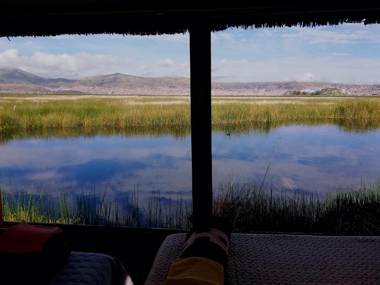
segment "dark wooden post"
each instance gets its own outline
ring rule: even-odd
[[[4,216],[3,209],[3,195],[1,189],[0,191],[0,226],[3,222],[3,218],[4,220],[3,214]]]
[[[212,142],[211,138],[212,134],[211,125],[211,31],[205,26],[201,26],[190,29],[190,67],[191,109],[191,132],[192,154],[192,181],[193,225],[196,230],[203,229],[207,224],[212,215]]]

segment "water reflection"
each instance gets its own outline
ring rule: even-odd
[[[0,130],[0,145],[13,140],[21,139],[40,138],[64,138],[83,137],[106,136],[122,136],[126,137],[139,136],[157,137],[168,136],[178,138],[183,138],[189,136],[191,132],[189,125],[172,126],[166,125],[159,125],[152,127],[141,127],[135,126],[127,127],[122,129],[109,127],[101,128],[97,127],[77,128],[37,129],[22,129]],[[311,127],[316,127],[322,125],[334,125],[339,129],[348,132],[365,133],[369,131],[375,131],[380,128],[380,120],[376,118],[366,118],[362,120],[358,119],[330,119],[328,118],[323,120],[319,118],[316,120],[303,118],[301,121],[296,120],[282,121],[274,122],[276,121],[254,121],[225,124],[214,124],[212,129],[216,132],[220,132],[237,135],[252,133],[269,133],[279,128],[294,125],[299,125]]]
[[[230,177],[238,181],[251,182],[259,181],[264,177],[266,169],[269,165],[269,174],[265,182],[267,188],[298,190],[323,194],[334,191],[340,188],[348,188],[359,185],[364,182],[371,183],[377,182],[380,176],[380,163],[377,158],[380,154],[380,147],[378,143],[380,136],[380,130],[363,133],[351,133],[343,131],[334,126],[326,125],[313,127],[299,126],[290,126],[279,128],[267,134],[250,134],[238,136],[226,137],[221,134],[214,134],[214,167],[215,177]]]
[[[167,192],[173,191],[187,193],[191,190],[191,180],[190,171],[191,167],[190,146],[190,138],[179,139],[167,136],[157,137],[148,137],[140,136],[127,138],[120,136],[97,136],[93,137],[78,137],[67,139],[54,138],[44,139],[30,139],[14,140],[0,147],[0,180],[2,186],[13,191],[32,190],[48,190],[52,192],[60,192],[64,191],[75,192],[94,190],[107,190],[128,191],[133,189],[137,186],[144,192],[158,191]]]
[[[155,136],[140,135],[128,136],[111,134],[94,136],[26,138],[12,139],[0,146],[0,186],[11,192],[25,191],[57,193],[64,192],[79,193],[85,191],[127,192],[137,188],[144,197],[157,192],[168,198],[179,193],[188,199],[191,195],[191,157],[189,136],[171,136],[167,135]],[[380,176],[380,147],[378,143],[380,138],[380,130],[364,132],[347,132],[336,126],[330,125],[304,126],[291,125],[273,129],[269,132],[256,132],[227,135],[222,132],[213,132],[214,186],[231,182],[244,182],[261,183],[268,168],[268,174],[264,182],[265,188],[282,189],[324,194],[342,188],[348,188],[364,182],[369,183],[377,182]]]

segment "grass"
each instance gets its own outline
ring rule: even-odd
[[[148,200],[143,203],[136,190],[116,198],[104,193],[98,193],[92,192],[75,194],[63,193],[55,196],[44,193],[37,194],[25,192],[13,193],[2,190],[1,192],[3,207],[3,219],[10,222],[21,221],[40,223],[79,224],[104,225],[159,228],[189,228],[188,218],[190,214],[190,204],[182,199],[172,199],[166,200],[165,206],[162,202],[162,197],[157,193],[152,195]]]
[[[214,204],[214,210],[217,215],[223,216],[231,220],[236,231],[243,232],[261,231],[268,232],[294,232],[345,235],[380,235],[380,184],[368,188],[362,185],[359,189],[347,192],[340,192],[323,199],[316,196],[297,193],[289,194],[288,192],[278,193],[271,191],[265,191],[252,184],[230,184],[222,186]]]
[[[280,193],[269,190],[264,190],[255,184],[228,184],[221,185],[214,200],[214,214],[231,219],[235,232],[295,232],[342,235],[380,235],[380,185],[375,185],[368,188],[364,186],[349,192],[340,192],[323,199],[316,196],[297,193],[290,194],[286,192]],[[3,191],[4,221],[19,221],[24,220],[29,222],[46,223],[110,225],[140,227],[190,229],[189,219],[191,212],[190,202],[180,197],[176,199],[165,199],[157,192],[144,203],[136,190],[125,194],[124,198],[113,199],[111,196],[101,193],[61,194],[55,197],[47,194],[13,193]]]
[[[237,130],[243,130],[272,128],[287,124],[317,124],[326,123],[335,124],[347,130],[361,131],[362,130],[374,129],[380,127],[380,101],[376,101],[367,99],[354,99],[356,100],[342,101],[339,100],[328,103],[321,103],[317,104],[313,101],[302,104],[291,103],[277,104],[254,104],[234,103],[223,105],[215,105],[213,109],[213,124],[215,129],[222,130],[226,129]]]
[[[8,133],[24,131],[36,131],[56,129],[65,130],[69,129],[84,130],[90,132],[96,130],[132,130],[141,128],[159,130],[165,130],[169,129],[174,132],[188,128],[188,123],[184,123],[189,120],[187,109],[185,105],[180,105],[170,108],[170,106],[148,105],[131,105],[123,104],[118,100],[80,100],[73,102],[65,100],[64,101],[48,102],[42,102],[2,103],[0,111],[0,132],[4,133]]]
[[[119,134],[124,135],[167,135],[184,136],[190,134],[190,121],[189,106],[186,98],[152,97],[134,98],[113,98],[91,97],[79,99],[37,99],[33,96],[14,96],[0,97],[0,141],[21,137],[40,136],[50,136],[69,137],[75,135]],[[380,186],[367,187],[348,192],[342,192],[324,199],[318,197],[299,194],[274,193],[253,185],[230,184],[221,186],[215,199],[214,210],[216,214],[231,218],[236,231],[246,232],[259,231],[319,233],[338,234],[380,234]],[[188,218],[190,214],[189,202],[182,199],[166,199],[157,194],[143,202],[137,190],[118,198],[102,193],[61,194],[54,196],[48,194],[14,193],[3,191],[4,220],[46,223],[123,225],[137,227],[146,227],[189,228]],[[213,130],[234,133],[257,131],[266,132],[273,128],[289,124],[334,124],[348,131],[365,131],[380,128],[380,98],[319,98],[253,98],[214,98],[212,120]]]
[[[72,100],[65,99],[49,100],[43,100],[19,99],[11,97],[6,100],[0,100],[0,136],[3,140],[20,135],[46,134],[50,132],[70,135],[75,134],[116,133],[128,134],[145,133],[156,135],[167,134],[182,136],[190,134],[190,121],[189,106],[184,99],[179,99],[173,104],[170,98],[144,98],[139,101],[134,98],[92,98]],[[214,100],[212,118],[213,129],[217,131],[230,132],[268,131],[273,128],[289,124],[335,124],[342,128],[352,131],[362,131],[374,129],[380,127],[380,100],[376,98],[356,99],[322,99],[297,101],[295,100],[272,104],[270,99],[263,101],[245,98],[239,99],[218,98]]]

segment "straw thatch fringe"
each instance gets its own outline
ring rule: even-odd
[[[280,4],[273,1],[234,1],[228,4],[219,4],[216,8],[210,3],[199,5],[189,3],[183,4],[170,5],[166,2],[144,3],[131,3],[134,1],[108,0],[70,0],[62,1],[40,0],[14,1],[6,0],[0,7],[0,36],[46,36],[64,34],[98,34],[102,33],[135,34],[142,35],[183,33],[195,26],[207,27],[214,31],[223,30],[230,27],[260,27],[303,26],[336,25],[341,23],[352,22],[368,24],[380,22],[380,4],[373,3],[362,0],[358,3],[340,5],[336,3],[317,3],[289,1]]]

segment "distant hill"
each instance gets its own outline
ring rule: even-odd
[[[18,69],[4,68],[5,69],[0,69],[0,83],[20,83],[24,84],[27,83],[39,85],[42,84],[46,84],[69,83],[73,81],[74,80],[71,80],[59,78],[54,79],[46,78]]]
[[[83,93],[98,94],[111,94],[134,95],[184,95],[189,94],[189,78],[156,77],[142,77],[117,73],[116,74],[102,75],[80,79],[73,83],[72,83],[70,88],[80,91]]]
[[[188,95],[190,86],[189,79],[181,77],[143,77],[124,74],[119,73],[95,76],[77,79],[53,78],[48,78],[40,76],[18,69],[0,69],[0,93],[29,93],[52,94],[94,94],[137,95]],[[245,96],[253,95],[262,96],[278,96],[295,95],[303,96],[307,95],[320,96],[335,95],[333,96],[347,95],[356,96],[369,95],[371,96],[380,95],[380,85],[352,84],[329,83],[323,82],[299,82],[294,81],[290,82],[213,82],[213,95]]]

